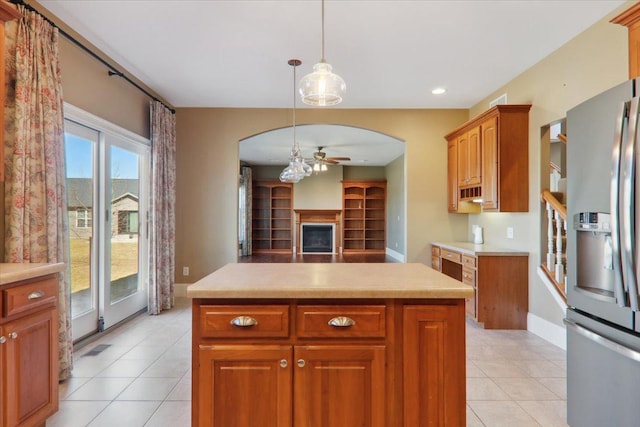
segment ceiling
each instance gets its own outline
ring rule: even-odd
[[[620,5],[623,0],[479,0],[475,1],[399,0],[325,0],[325,54],[327,61],[347,83],[345,101],[335,108],[469,108],[561,46]],[[290,108],[292,104],[292,69],[286,62],[291,58],[300,58],[299,77],[309,72],[321,56],[321,0],[199,0],[40,0],[41,4],[120,64],[128,74],[137,77],[174,107],[227,107]],[[442,86],[448,90],[444,95],[431,95],[431,89]],[[330,145],[318,140],[311,145]]]

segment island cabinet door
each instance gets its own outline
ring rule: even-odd
[[[335,345],[333,346],[303,346],[295,347],[294,354],[295,363],[294,382],[294,427],[385,427],[385,392],[386,388],[385,373],[385,346],[357,346]]]
[[[466,426],[465,355],[465,334],[464,305],[462,299],[458,305],[447,305],[405,306],[403,315],[404,327],[403,353],[404,357],[403,375],[404,393],[404,427],[446,426]]]
[[[292,350],[291,346],[262,345],[201,345],[199,352],[200,363],[199,390],[199,406],[198,423],[193,425],[213,427],[291,427],[292,408],[292,369],[291,362]]]

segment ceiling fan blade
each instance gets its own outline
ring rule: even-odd
[[[332,158],[328,158],[324,160],[324,163],[331,164],[339,164],[339,161],[336,160]]]
[[[326,159],[328,160],[345,161],[349,161],[352,159],[349,157],[330,157]]]

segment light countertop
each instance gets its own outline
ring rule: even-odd
[[[431,244],[447,249],[463,253],[464,254],[475,256],[529,256],[528,252],[496,247],[484,244],[476,244],[468,242],[431,242]]]
[[[473,296],[473,288],[419,263],[257,263],[232,263],[225,266],[188,287],[187,296],[193,298],[330,298],[366,299],[375,298],[407,298],[452,299],[469,298]]]
[[[63,270],[66,265],[63,263],[0,263],[0,285],[33,278],[59,272]]]

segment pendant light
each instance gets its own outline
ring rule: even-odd
[[[330,106],[338,104],[342,102],[346,89],[346,85],[343,79],[332,71],[332,66],[326,62],[324,48],[324,0],[322,0],[321,53],[321,57],[320,62],[314,65],[313,72],[303,77],[300,82],[300,92],[303,103],[314,106]]]
[[[296,137],[296,67],[300,65],[301,61],[297,59],[290,59],[287,63],[293,67],[293,122],[292,126],[293,132],[293,143],[288,166],[280,173],[280,181],[284,182],[297,183],[306,176],[310,176],[312,173],[312,168],[307,164],[302,156],[301,157],[299,146]]]

